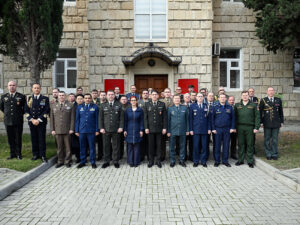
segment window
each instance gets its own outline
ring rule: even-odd
[[[294,55],[294,87],[300,90],[300,48],[296,49],[295,48]]]
[[[135,41],[147,42],[154,41],[159,42],[163,42],[167,41],[167,0],[135,0],[135,6],[134,10],[135,14]]]
[[[241,62],[241,51],[238,49],[221,49],[220,58],[219,60],[220,64],[220,86],[223,86],[225,89],[230,90],[240,90],[242,89],[241,70],[242,67]]]
[[[76,87],[77,71],[77,67],[76,50],[74,49],[62,49],[58,51],[58,56],[54,64],[54,74],[53,79],[54,87],[60,88],[61,89],[67,92],[71,92],[75,91]]]
[[[76,6],[76,0],[64,0],[64,6]]]
[[[223,0],[223,2],[241,2],[242,4],[243,0]]]

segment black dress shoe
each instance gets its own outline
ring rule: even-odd
[[[81,160],[78,158],[77,160],[76,158],[76,163],[80,163]]]
[[[170,163],[170,167],[172,167],[172,169],[175,165],[175,162],[171,162],[173,163]]]
[[[239,166],[244,164],[244,162],[239,162],[239,161],[234,164],[237,166]]]
[[[19,160],[22,160],[22,156],[17,156],[18,161]]]
[[[87,165],[85,164],[79,163],[81,164],[78,164],[77,168],[79,169]]]
[[[193,166],[194,167],[198,167],[199,164],[198,163],[194,163]]]
[[[250,168],[254,168],[254,165],[252,163],[248,163],[248,164]]]
[[[114,167],[116,168],[120,168],[120,167],[119,163],[114,163]]]
[[[31,160],[36,160],[40,158],[37,156],[33,156]]]
[[[42,157],[41,159],[43,163],[47,163],[48,161],[46,157]]]
[[[56,164],[55,168],[59,168],[63,166],[65,164],[61,163],[58,163],[60,164]]]
[[[162,165],[160,161],[159,161],[155,164],[159,167],[157,168],[162,168]]]
[[[273,160],[278,160],[278,157],[272,157]]]
[[[186,167],[186,166],[185,162],[179,162],[179,165],[183,166],[181,167]]]
[[[107,162],[103,164],[102,167],[103,169],[108,167],[109,165],[109,163]]]
[[[148,164],[148,168],[151,168],[153,166],[153,162],[149,162]]]
[[[273,158],[271,157],[267,157],[267,160],[271,160]]]
[[[95,169],[97,168],[96,164],[92,164],[92,168]]]
[[[232,159],[237,160],[237,157],[235,156],[231,156]]]
[[[201,165],[206,168],[207,166],[207,164],[205,163]]]
[[[71,163],[67,163],[66,166],[68,168],[70,168],[71,167]]]
[[[14,156],[10,156],[6,159],[9,160],[10,160],[17,157]]]
[[[216,162],[215,162],[214,165],[214,167],[217,167],[221,164]]]
[[[134,167],[134,165],[132,164],[130,164],[130,167]]]
[[[230,167],[232,166],[228,163],[223,163],[226,167]]]

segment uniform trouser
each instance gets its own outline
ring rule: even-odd
[[[230,155],[231,157],[236,156],[236,151],[237,147],[236,149],[237,141],[237,133],[231,133],[230,136]]]
[[[33,156],[40,157],[46,157],[46,123],[44,122],[40,122],[37,126],[33,125],[30,121],[29,125],[30,127],[32,146],[32,150]]]
[[[166,147],[167,135],[165,134],[166,135],[162,135],[161,142],[162,140],[161,147],[161,161],[165,160],[166,156]]]
[[[111,156],[114,163],[118,163],[120,156],[120,135],[119,133],[115,133],[107,132],[103,134],[104,155],[104,162],[106,163],[110,162]]]
[[[7,134],[8,138],[8,142],[10,147],[10,157],[13,157],[22,156],[22,137],[23,127],[23,123],[19,125],[7,126],[6,127]]]
[[[171,135],[170,138],[169,148],[170,150],[170,161],[171,163],[175,163],[176,159],[175,158],[175,153],[176,137],[178,137],[179,141],[179,156],[180,162],[184,162],[185,158],[185,151],[186,135]]]
[[[58,164],[64,163],[64,161],[66,165],[67,164],[71,162],[72,155],[71,153],[71,149],[70,142],[71,144],[71,139],[69,134],[57,134],[56,133],[55,138],[57,144],[57,148]]]
[[[254,161],[253,156],[253,145],[254,135],[253,131],[254,127],[252,126],[243,125],[239,125],[237,128],[238,144],[238,161],[240,162],[244,162],[245,154],[245,150],[246,152],[247,162],[253,164]]]
[[[278,140],[279,128],[264,128],[264,145],[265,149],[266,157],[278,157]],[[272,140],[272,145],[271,142],[271,138]]]
[[[221,146],[223,143],[222,154],[222,163],[228,163],[229,150],[230,136],[230,128],[216,128],[217,133],[215,136],[216,143],[215,156],[215,161],[216,163],[220,163],[221,161]]]
[[[129,165],[131,165],[135,166],[139,165],[141,160],[140,159],[140,143],[128,143],[127,146],[128,146],[128,150],[127,161]]]
[[[124,153],[124,145],[125,147],[124,143],[125,139],[123,131],[121,134],[120,132],[120,154],[119,159],[120,161],[123,157]]]
[[[153,163],[155,155],[156,155],[156,157],[157,161],[161,161],[161,145],[162,133],[150,133],[148,134],[149,152],[149,161]]]
[[[189,160],[193,161],[193,136],[189,135],[186,138],[185,151],[186,159]]]
[[[79,137],[77,137],[74,133],[72,134],[71,135],[71,148],[72,154],[75,154],[76,158],[79,159],[80,159],[80,148]]]
[[[149,159],[148,152],[148,134],[144,134],[146,133],[144,132],[142,140],[140,143],[140,148],[141,160],[144,160],[146,156],[147,158],[148,159]]]
[[[101,132],[97,137],[96,135],[96,139],[98,144],[98,154],[97,159],[100,160],[103,158],[103,135]]]
[[[95,164],[96,160],[96,156],[95,141],[96,138],[95,133],[81,133],[79,134],[80,148],[80,156],[81,164],[85,164],[86,163],[86,159],[87,145],[88,143],[89,151],[90,159],[89,159],[91,164]]]
[[[215,161],[215,145],[216,143],[215,138],[215,134],[211,133],[211,134],[207,136],[207,148],[206,161],[208,161],[210,154],[210,150],[209,146],[210,144],[211,138],[212,136],[213,151],[213,157]]]
[[[194,143],[193,150],[193,162],[197,164],[199,163],[200,157],[201,159],[201,164],[206,164],[207,160],[207,149],[208,141],[207,143],[208,137],[207,139],[208,134],[195,134],[191,137],[193,137],[193,145]],[[201,158],[200,155],[200,151],[201,153]]]

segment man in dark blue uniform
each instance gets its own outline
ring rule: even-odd
[[[98,117],[99,109],[97,105],[92,102],[92,98],[91,94],[84,94],[84,104],[78,105],[76,112],[75,131],[76,135],[79,136],[80,146],[80,164],[76,168],[81,168],[85,166],[86,162],[86,146],[88,143],[90,154],[90,162],[93,169],[97,168],[96,163],[96,158],[95,139],[97,135],[99,135],[98,121]]]
[[[197,95],[197,102],[191,105],[189,113],[190,133],[193,137],[193,157],[194,167],[197,167],[199,163],[199,154],[201,151],[201,163],[203,167],[207,167],[207,154],[208,136],[211,132],[211,114],[210,112],[207,104],[203,102],[204,98],[203,94],[199,93]]]
[[[223,147],[222,162],[225,166],[230,167],[232,167],[231,166],[228,161],[229,153],[230,133],[236,132],[235,131],[235,116],[234,109],[230,105],[226,103],[226,95],[224,94],[220,94],[219,97],[219,103],[213,108],[212,117],[212,131],[216,136],[215,164],[213,166],[218,167],[220,163],[221,148],[221,144],[223,143]]]
[[[139,98],[139,94],[137,93],[136,92],[136,86],[135,85],[131,85],[130,89],[130,93],[127,93],[126,96],[128,100],[129,101],[130,101],[130,97],[133,96],[134,96],[138,99],[137,100],[141,99]]]
[[[40,84],[36,83],[32,85],[32,89],[33,95],[27,97],[27,102],[25,105],[25,111],[28,122],[30,128],[32,145],[32,150],[33,156],[32,160],[36,160],[41,157],[43,162],[47,162],[46,153],[46,136],[47,116],[49,112],[50,107],[49,106],[49,98],[40,94],[41,90]]]
[[[1,110],[4,114],[4,122],[7,133],[10,150],[10,155],[7,159],[11,159],[16,158],[21,161],[22,157],[22,152],[21,154],[22,146],[22,138],[23,126],[24,120],[23,120],[25,100],[25,96],[22,94],[16,91],[17,86],[15,81],[10,81],[8,84],[8,90],[9,92],[1,96],[1,100],[0,107]]]

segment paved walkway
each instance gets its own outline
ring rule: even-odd
[[[17,171],[5,168],[0,168],[0,188],[8,183],[13,180],[23,175],[25,173]]]
[[[210,161],[207,168],[200,167],[194,168],[190,162],[187,168],[183,168],[178,165],[171,169],[168,164],[164,164],[162,169],[155,167],[149,169],[145,163],[137,168],[131,168],[122,162],[121,169],[116,169],[112,166],[106,169],[98,168],[94,170],[89,166],[79,170],[73,166],[69,169],[64,167],[57,169],[53,167],[30,183],[0,202],[0,224],[6,225],[13,224],[53,224],[88,225],[92,224],[99,225],[136,225],[142,225],[201,224],[281,224],[300,224],[300,195],[281,184],[256,168],[251,169],[247,166],[233,167],[229,168],[222,166],[215,168]]]

